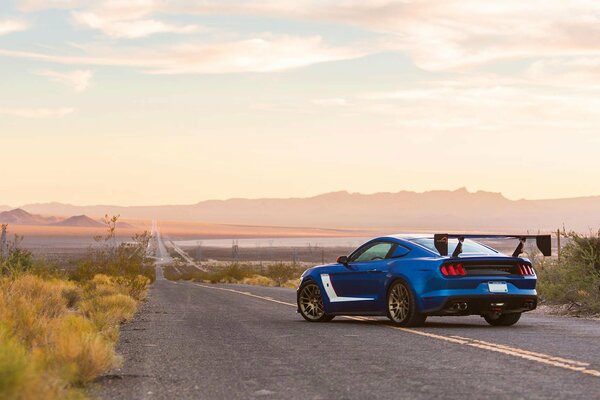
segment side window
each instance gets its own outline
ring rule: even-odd
[[[394,251],[391,257],[392,258],[399,258],[407,255],[410,251],[411,250],[401,245],[398,245]]]
[[[386,258],[391,249],[394,245],[393,243],[385,242],[378,242],[365,249],[365,250],[352,256],[351,261],[357,262],[361,262],[372,261]]]

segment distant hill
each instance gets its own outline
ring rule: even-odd
[[[58,218],[54,217],[44,217],[40,215],[32,214],[22,209],[19,208],[8,211],[0,212],[0,223],[8,224],[23,225],[42,225],[54,223],[58,221]]]
[[[78,215],[66,219],[62,221],[51,224],[54,226],[79,227],[103,227],[103,224],[85,215]]]
[[[327,228],[375,228],[387,231],[430,230],[531,231],[555,229],[564,225],[568,228],[583,231],[600,228],[600,196],[549,200],[509,200],[499,193],[478,191],[470,192],[463,188],[453,191],[430,191],[421,193],[406,191],[368,194],[337,192],[306,198],[286,198],[210,200],[190,205],[136,206],[129,207],[104,205],[88,206],[77,206],[58,203],[32,204],[22,207],[28,211],[41,214],[65,216],[79,214],[98,216],[119,214],[122,218],[188,221],[200,221],[212,223],[265,226],[285,226]]]
[[[119,221],[116,225],[116,228],[127,229],[134,229],[137,228],[133,225],[126,222]]]

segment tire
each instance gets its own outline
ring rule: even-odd
[[[333,320],[334,316],[329,314],[325,314],[324,309],[323,301],[320,289],[317,284],[311,281],[305,282],[307,283],[302,284],[298,291],[297,300],[298,310],[304,319],[310,322],[328,322]]]
[[[494,317],[488,315],[484,315],[484,319],[485,319],[487,323],[493,326],[509,326],[513,325],[518,322],[521,316],[521,313],[511,313],[509,314],[502,314],[498,316]]]
[[[405,282],[398,280],[393,282],[388,291],[386,302],[387,306],[387,316],[396,326],[421,326],[425,321],[427,316],[419,313],[416,306],[416,300],[414,295],[409,286]]]

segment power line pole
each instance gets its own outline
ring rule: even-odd
[[[234,240],[232,244],[232,257],[234,262],[238,262],[239,260],[239,250],[238,241],[236,240]]]
[[[0,244],[0,260],[3,260],[7,255],[8,257],[7,235],[7,229],[8,225],[7,224],[3,224],[1,225]]]
[[[560,263],[561,253],[561,238],[560,229],[558,229],[557,232],[557,254],[558,260]]]

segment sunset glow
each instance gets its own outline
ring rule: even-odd
[[[235,197],[300,197],[340,190],[368,193],[460,188],[501,192],[511,199],[576,197],[600,194],[600,40],[600,6],[594,1],[354,1],[297,1],[85,0],[8,0],[0,4],[0,135],[2,150],[1,204],[15,206],[35,202],[58,201],[76,204],[174,204]]]

